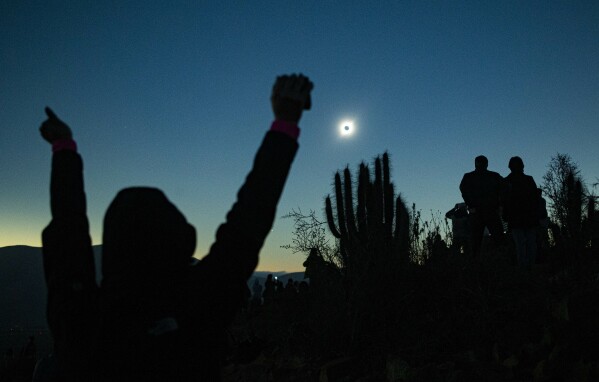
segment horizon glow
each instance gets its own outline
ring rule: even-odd
[[[48,105],[71,127],[84,161],[89,224],[94,245],[101,243],[103,214],[119,189],[141,185],[159,187],[198,231],[197,258],[207,253],[250,168],[257,149],[274,118],[269,98],[276,75],[302,73],[313,80],[312,109],[301,114],[299,148],[277,210],[275,225],[261,252],[259,271],[301,270],[305,256],[280,248],[292,242],[293,221],[281,218],[293,209],[314,210],[324,219],[324,198],[332,192],[333,173],[348,166],[353,171],[387,150],[391,158],[391,176],[397,193],[429,219],[428,211],[444,213],[463,200],[458,187],[463,174],[473,170],[475,157],[483,153],[489,160],[489,169],[507,176],[509,158],[519,155],[525,162],[525,171],[540,185],[550,159],[558,152],[571,155],[590,187],[599,176],[599,159],[596,154],[599,137],[599,48],[599,2],[424,2],[320,3],[316,6],[300,2],[145,2],[142,7],[134,2],[42,2],[12,1],[0,3],[0,59],[3,75],[0,90],[0,180],[0,246],[25,244],[40,245],[41,230],[51,221],[48,195],[51,149],[37,132]]]

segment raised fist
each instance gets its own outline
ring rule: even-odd
[[[46,141],[52,144],[54,141],[62,139],[72,139],[72,134],[71,129],[65,123],[59,119],[53,111],[48,107],[46,107],[45,110],[48,118],[42,124],[39,129],[42,136]]]
[[[273,87],[271,98],[271,103],[276,120],[281,120],[297,124],[301,117],[303,110],[309,110],[311,107],[311,100],[310,93],[314,86],[308,77],[301,75],[285,75],[277,77],[276,81]]]

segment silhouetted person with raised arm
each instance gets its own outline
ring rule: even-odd
[[[460,185],[460,189],[463,198],[468,208],[470,220],[471,234],[472,252],[474,256],[479,255],[480,250],[485,227],[488,229],[494,242],[499,243],[503,242],[503,228],[499,212],[501,198],[503,179],[498,173],[488,170],[488,161],[485,156],[481,155],[475,158],[475,170],[464,175]]]
[[[524,174],[524,163],[520,157],[516,156],[510,159],[508,166],[511,172],[505,179],[505,198],[503,214],[505,219],[508,223],[515,245],[518,265],[525,269],[530,270],[536,259],[537,247],[537,232],[539,224],[539,196],[537,187],[533,177]]]
[[[242,304],[247,280],[257,265],[259,252],[273,223],[277,205],[297,149],[298,123],[304,110],[310,108],[310,93],[313,86],[307,77],[294,75],[277,77],[271,98],[275,119],[257,152],[252,168],[223,224],[219,227],[209,253],[201,261],[192,263],[196,237],[195,230],[159,189],[138,187],[121,190],[109,207],[104,220],[102,266],[103,279],[100,289],[96,285],[84,190],[82,161],[69,127],[46,107],[47,119],[40,128],[41,136],[52,145],[53,156],[50,193],[52,220],[42,235],[44,268],[48,294],[48,323],[54,339],[54,355],[63,380],[83,381],[96,380],[157,380],[161,381],[188,380],[214,381],[220,379],[219,351],[227,327]],[[220,282],[225,275],[228,282]]]

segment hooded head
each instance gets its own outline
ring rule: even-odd
[[[488,166],[488,160],[485,156],[481,155],[475,158],[475,169],[480,171],[482,170],[486,170]]]
[[[154,188],[136,187],[121,190],[109,206],[104,219],[102,267],[103,278],[102,285],[120,284],[124,281],[135,282],[147,279],[156,281],[160,278],[176,272],[188,265],[195,249],[196,241],[196,233],[194,227],[190,225],[182,214],[166,197],[163,192]]]
[[[513,156],[509,161],[508,167],[512,172],[521,173],[523,172],[524,166],[523,160],[519,157],[517,156]]]

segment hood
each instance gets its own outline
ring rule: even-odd
[[[188,266],[196,245],[196,229],[188,223],[184,216],[167,198],[160,189],[145,187],[135,187],[121,190],[109,206],[104,219],[103,238],[102,271],[103,275],[102,286],[119,285],[133,283],[133,285],[144,285],[146,281],[159,281]]]

